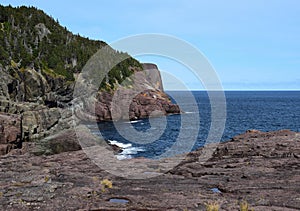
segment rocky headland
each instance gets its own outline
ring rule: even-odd
[[[199,162],[199,158],[203,152],[201,148],[184,156],[184,160],[178,164],[177,157],[158,161],[143,158],[127,160],[126,164],[140,174],[153,175],[147,179],[128,179],[108,173],[107,169],[100,168],[87,156],[86,149],[93,153],[93,147],[90,143],[96,143],[102,150],[96,152],[100,163],[115,170],[122,169],[124,163],[106,159],[106,151],[114,155],[121,150],[115,146],[109,146],[105,141],[93,136],[84,128],[76,128],[79,121],[96,121],[131,120],[181,112],[179,107],[173,103],[164,92],[159,71],[155,64],[142,64],[126,54],[112,49],[105,43],[74,35],[42,11],[35,8],[19,7],[21,8],[5,7],[0,5],[0,154],[0,210],[206,210],[206,204],[218,204],[221,210],[238,210],[241,203],[245,200],[253,210],[300,210],[300,174],[299,170],[300,142],[299,133],[289,131],[263,132],[253,130],[218,145],[210,159],[205,162]],[[83,89],[93,83],[81,77],[81,71],[92,56],[102,47],[107,48],[108,54],[98,61],[102,68],[114,61],[116,57],[125,57],[123,61],[113,67],[110,72],[104,75],[101,68],[96,68],[92,79],[101,75],[104,79],[97,88],[95,95],[85,94],[79,103],[74,97],[74,87],[79,83]],[[165,170],[159,168],[160,162],[173,167]],[[87,142],[79,143],[78,136]]]
[[[0,142],[0,155],[6,154],[12,150],[22,148],[22,143],[35,141],[40,144],[47,137],[69,129],[81,121],[106,121],[126,119],[130,120],[159,115],[167,115],[171,113],[180,113],[179,107],[171,102],[169,98],[164,92],[159,70],[155,64],[141,64],[127,54],[115,50],[102,41],[96,41],[73,34],[63,27],[56,21],[42,11],[32,7],[22,7],[14,8],[10,6],[5,7],[0,5],[0,22],[2,27],[0,31]],[[101,78],[94,94],[86,96],[79,103],[74,95],[75,86],[88,87],[93,83],[92,79]],[[100,58],[96,58],[97,66],[93,66],[94,71],[89,80],[82,77],[81,71],[87,64],[91,64],[90,59],[100,50],[106,53]],[[110,65],[118,58],[120,62],[114,65]],[[109,72],[103,71],[109,67]],[[124,108],[125,103],[129,105]]]

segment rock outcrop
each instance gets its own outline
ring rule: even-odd
[[[199,163],[199,157],[202,153],[202,149],[189,153],[181,164],[159,176],[142,180],[125,179],[109,174],[105,169],[101,169],[92,162],[83,151],[69,152],[48,156],[34,156],[29,153],[18,156],[8,155],[0,158],[1,167],[0,174],[0,210],[59,210],[63,209],[74,210],[189,210],[193,211],[206,210],[206,204],[218,204],[221,210],[241,210],[239,205],[246,201],[250,210],[280,210],[295,211],[300,209],[300,191],[299,187],[300,173],[300,134],[289,131],[266,132],[250,131],[228,142],[219,144],[211,159],[203,163]],[[163,173],[156,165],[149,165],[147,159],[133,159],[128,161],[128,166],[136,166],[145,165],[145,174]],[[105,179],[112,181],[112,188],[102,191],[101,181]],[[151,162],[173,162],[172,158],[165,160]],[[113,159],[111,165],[115,165]],[[122,161],[121,165],[125,165]]]
[[[0,122],[0,127],[2,131],[1,144],[1,154],[5,154],[11,149],[22,146],[19,142],[40,140],[49,136],[68,129],[79,120],[72,117],[72,106],[80,107],[76,113],[80,120],[91,121],[130,119],[137,119],[157,115],[163,115],[180,112],[179,107],[171,103],[168,97],[164,92],[159,71],[155,64],[142,64],[127,54],[114,50],[104,42],[81,37],[73,34],[51,17],[47,15],[42,11],[32,7],[7,7],[0,5],[1,20],[0,41],[0,111],[8,114],[9,118],[13,118],[11,114],[17,115],[19,119],[15,125],[4,121]],[[92,65],[93,72],[90,79],[105,77],[95,89],[96,96],[87,96],[83,104],[76,104],[76,99],[74,99],[75,85],[81,82],[89,87],[88,81],[77,80],[80,74],[88,63],[100,49],[104,52]],[[17,131],[7,139],[8,124],[11,132]],[[11,126],[20,127],[20,131],[13,130]],[[105,72],[107,65],[110,72]],[[19,140],[12,140],[14,136]],[[118,60],[119,64],[113,64]]]
[[[76,114],[79,119],[87,121],[99,121],[122,120],[134,120],[138,119],[171,114],[177,114],[181,112],[179,106],[172,103],[169,97],[164,92],[160,72],[155,64],[143,64],[144,70],[135,72],[129,79],[131,81],[130,85],[126,84],[118,84],[117,89],[113,92],[108,92],[104,91],[100,92],[95,96],[88,96],[81,101],[83,106],[76,110]]]
[[[10,129],[10,137],[18,137],[18,140],[9,140],[9,142],[14,142],[15,144],[9,144],[5,150],[2,145],[2,154],[6,153],[12,149],[17,148],[22,146],[21,142],[28,141],[38,140],[59,131],[72,127],[69,125],[72,113],[66,108],[66,103],[71,100],[72,92],[69,84],[61,78],[54,78],[40,73],[33,69],[28,69],[24,70],[16,69],[10,72],[0,66],[0,112],[2,112],[2,118],[6,117],[7,121],[0,121],[0,127],[5,129],[9,125],[15,124],[15,128],[19,130],[13,129],[15,130]],[[0,138],[4,139],[4,133]],[[63,105],[60,108],[57,104]]]
[[[4,155],[8,153],[12,150],[18,148],[22,146],[22,136],[21,120],[20,116],[2,113],[0,113],[0,155]]]
[[[39,140],[56,133],[71,128],[73,123],[71,105],[74,85],[61,77],[55,77],[48,74],[43,74],[33,69],[20,69],[16,68],[9,72],[0,66],[0,112],[17,115],[19,119],[17,126],[21,129],[11,136],[18,136],[18,142]],[[156,67],[154,69],[137,72],[132,76],[134,81],[131,87],[120,86],[115,92],[102,91],[97,94],[97,98],[93,98],[94,101],[87,101],[86,105],[80,115],[78,115],[79,119],[87,121],[106,121],[111,120],[130,119],[137,119],[160,115],[166,115],[170,113],[180,113],[179,107],[171,102],[167,95],[162,91],[162,84],[159,71],[155,65],[148,65],[144,67]],[[3,141],[1,148],[2,154],[8,153],[11,149],[22,146],[19,144],[8,144]],[[3,120],[0,124],[2,128],[6,127]],[[9,140],[9,142],[16,142],[16,140]],[[113,107],[113,103],[118,106]]]
[[[29,69],[21,70],[16,68],[11,73],[0,67],[0,112],[18,115],[19,119],[20,132],[14,135],[19,137],[19,142],[28,141],[39,140],[48,136],[72,127],[72,109],[71,104],[74,85],[60,77],[54,77],[48,74],[42,74],[33,69]],[[146,118],[150,116],[165,115],[172,113],[180,113],[179,107],[171,102],[168,96],[163,92],[163,88],[159,71],[155,65],[146,64],[144,68],[156,68],[135,72],[131,78],[134,82],[129,86],[125,86],[119,85],[117,90],[113,92],[104,91],[98,92],[95,98],[90,98],[85,103],[83,108],[75,113],[80,120],[89,121],[103,121],[127,119],[135,119]],[[10,151],[10,149],[21,146],[21,144],[13,145],[2,146],[2,153]],[[4,127],[3,123],[0,123],[0,127]]]

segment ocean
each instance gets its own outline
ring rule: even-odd
[[[194,150],[205,145],[212,123],[211,112],[211,104],[207,92],[203,91],[193,91],[189,93],[182,91],[173,91],[168,93],[174,102],[181,101],[180,106],[184,113],[176,115],[170,115],[166,117],[157,117],[129,122],[124,121],[116,122],[102,122],[97,125],[87,125],[93,133],[101,136],[110,143],[115,144],[123,148],[123,152],[117,155],[118,159],[125,159],[137,157],[143,157],[155,159]],[[287,129],[298,132],[300,131],[300,91],[225,91],[226,105],[226,121],[224,130],[219,141],[224,142],[239,134],[243,133],[250,129],[254,129],[264,131],[272,131],[276,130]]]

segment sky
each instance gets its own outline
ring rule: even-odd
[[[59,0],[48,1],[44,0],[1,0],[1,4],[14,6],[29,5],[37,7],[53,17],[75,34],[79,34],[92,39],[103,40],[109,44],[122,38],[138,34],[151,33],[171,35],[187,42],[201,51],[214,68],[225,90],[300,90],[300,1],[296,0],[246,0],[242,1],[238,0],[213,0],[209,1],[199,0],[132,0],[87,0],[83,1]],[[167,74],[172,75],[182,81],[188,89],[204,89],[201,83],[187,67],[173,60],[156,56],[141,56],[136,58],[143,62],[152,62],[157,64],[163,73],[164,86],[166,90],[174,90],[179,89]]]

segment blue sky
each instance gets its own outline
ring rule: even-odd
[[[27,5],[33,5],[45,11],[74,33],[78,33],[89,38],[100,39],[110,43],[121,38],[136,34],[149,33],[160,33],[175,36],[188,42],[200,50],[209,60],[214,67],[225,89],[230,90],[300,90],[300,0],[254,0],[248,1],[230,0],[226,1],[178,0],[128,0],[124,1],[110,0],[88,0],[82,1],[58,0],[26,0],[22,1],[12,0],[1,0],[2,4],[6,5],[10,4],[14,6]],[[201,85],[183,66],[168,59],[153,57],[140,57],[141,61],[155,62],[162,70],[170,73],[183,80],[189,89],[202,89]],[[164,77],[164,83],[165,89],[176,89],[176,85]]]

